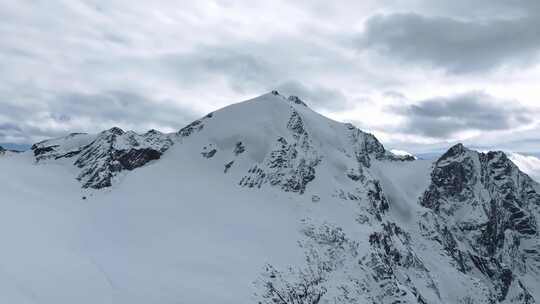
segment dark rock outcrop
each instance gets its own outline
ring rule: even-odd
[[[304,193],[308,184],[316,178],[315,169],[321,160],[311,141],[310,137],[304,126],[302,118],[296,110],[292,109],[292,112],[287,124],[287,128],[290,133],[288,139],[282,137],[278,138],[273,149],[266,158],[263,166],[255,165],[249,170],[247,175],[242,178],[239,184],[245,187],[261,187],[263,184],[268,183],[273,186],[278,186],[286,192],[291,192]]]
[[[511,288],[518,288],[527,293],[527,289],[533,287],[523,285],[519,277],[526,274],[532,266],[533,271],[538,271],[540,265],[524,265],[526,260],[533,261],[538,260],[538,253],[531,249],[538,247],[538,219],[540,207],[540,194],[536,192],[537,185],[514,165],[503,152],[480,153],[468,149],[459,144],[453,147],[436,162],[431,177],[431,183],[421,199],[420,203],[431,210],[424,214],[420,225],[426,236],[441,244],[446,252],[454,259],[458,270],[464,273],[470,273],[476,269],[492,282],[498,301],[505,300]]]
[[[32,149],[37,163],[49,160],[73,160],[73,164],[82,170],[76,178],[83,183],[83,188],[91,188],[98,189],[111,186],[114,178],[118,173],[124,170],[133,170],[161,157],[162,153],[166,151],[173,143],[169,135],[153,130],[141,135],[131,131],[126,132],[116,126],[95,136],[82,133],[73,133],[65,137],[40,142],[33,145]]]

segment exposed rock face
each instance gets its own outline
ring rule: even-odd
[[[89,142],[90,138],[87,133],[72,133],[67,136],[60,138],[42,141],[32,145],[31,149],[34,155],[37,162],[54,159],[68,158],[72,157],[80,152],[81,147]]]
[[[374,135],[362,131],[351,124],[346,124],[350,134],[351,141],[355,148],[355,158],[366,167],[370,167],[371,159],[398,161],[414,161],[415,157],[408,155],[396,155],[386,150],[382,144],[377,139]]]
[[[88,187],[97,189],[110,186],[113,178],[118,172],[125,170],[132,170],[142,166],[152,160],[159,159],[162,153],[168,149],[173,144],[172,140],[165,135],[156,131],[150,131],[142,135],[139,135],[133,132],[125,132],[118,128],[113,128],[99,134],[93,142],[82,148],[80,155],[74,164],[83,170],[77,178],[83,183],[83,187],[88,188]]]
[[[237,142],[233,151],[236,157],[237,156],[242,153],[245,152],[245,148],[242,143],[243,142]]]
[[[188,137],[194,133],[199,132],[204,128],[204,123],[206,119],[212,118],[213,114],[214,113],[209,113],[204,117],[198,120],[196,120],[189,124],[185,127],[180,130],[179,130],[177,134],[181,137]]]
[[[150,161],[158,159],[174,143],[170,136],[154,130],[149,131],[141,135],[131,131],[125,132],[119,128],[115,127],[100,133],[95,137],[79,133],[70,134],[66,137],[42,142],[33,145],[32,149],[37,162],[53,159],[74,159],[74,165],[81,169],[77,179],[83,184],[83,188],[91,188],[98,189],[111,186],[113,178],[120,172],[126,170],[131,170],[141,167]]]
[[[307,185],[317,177],[316,171],[324,156],[316,146],[314,137],[310,132],[301,112],[297,109],[290,107],[290,115],[286,125],[287,132],[278,138],[262,164],[256,164],[251,167],[246,175],[240,180],[240,186],[260,188],[264,184],[280,187],[284,191],[290,192],[305,193]],[[347,123],[344,136],[348,139],[344,153],[353,160],[354,166],[347,174],[352,180],[361,184],[364,183],[368,189],[374,183],[370,177],[365,177],[363,168],[369,168],[372,160],[401,161],[415,160],[414,158],[397,156],[385,150],[383,146],[373,135],[363,132],[352,125]],[[355,200],[358,194],[353,190],[337,189],[337,196],[342,198]],[[285,100],[301,106],[308,107],[297,96],[291,96]],[[271,93],[277,96],[282,96],[275,92]]]
[[[454,261],[457,269],[466,274],[479,272],[492,283],[495,291],[494,297],[499,301],[505,301],[509,294],[518,295],[524,299],[528,298],[528,289],[537,287],[525,286],[519,278],[531,272],[536,273],[540,270],[540,243],[538,239],[538,217],[540,213],[540,195],[537,191],[539,186],[516,167],[503,152],[478,153],[467,149],[461,145],[455,145],[437,161],[431,176],[431,183],[421,199],[420,203],[431,210],[422,216],[421,226],[426,236],[439,243]],[[526,303],[521,300],[514,303]]]
[[[290,96],[289,95],[288,100],[296,104],[302,105],[307,107],[307,104],[298,97],[296,96]]]
[[[405,303],[420,303],[424,304],[428,302],[413,282],[413,278],[422,277],[426,282],[432,293],[439,295],[439,291],[428,270],[422,261],[416,254],[412,244],[410,235],[396,224],[387,222],[383,224],[380,231],[372,233],[369,237],[369,241],[372,248],[372,253],[364,258],[365,264],[371,268],[375,273],[373,277],[383,288],[383,292],[379,294],[375,293],[375,297],[378,301],[392,303],[398,301]]]
[[[264,166],[254,165],[240,181],[240,186],[253,187],[261,187],[263,184],[268,183],[274,186],[280,186],[284,191],[293,192],[304,193],[307,185],[310,182],[315,178],[315,169],[321,159],[313,145],[299,113],[293,109],[287,125],[288,134],[288,140],[283,137],[278,138],[273,149],[265,159]]]
[[[338,226],[331,227],[326,224],[310,226],[306,231],[309,240],[301,244],[306,253],[306,264],[285,274],[270,266],[270,278],[265,278],[269,273],[263,273],[262,279],[267,283],[262,303],[270,303],[278,293],[297,297],[294,286],[310,286],[309,296],[334,303],[457,303],[463,304],[478,303],[536,303],[532,293],[538,285],[538,274],[540,270],[540,243],[538,237],[538,222],[540,203],[539,185],[524,174],[501,152],[478,153],[459,145],[454,146],[434,164],[429,185],[417,202],[426,208],[415,220],[419,227],[416,241],[407,230],[387,212],[391,208],[380,183],[369,171],[374,159],[398,160],[387,154],[379,143],[366,134],[353,131],[352,138],[357,141],[355,156],[359,165],[357,169],[348,171],[347,176],[364,190],[358,193],[341,192],[339,197],[359,202],[357,223],[366,229],[373,229],[366,240],[346,233]],[[449,295],[443,280],[463,280],[470,289],[462,289],[460,295]],[[440,254],[441,264],[448,263],[458,274],[448,274],[437,266],[426,264],[424,257]],[[308,303],[299,299],[298,303]],[[447,302],[448,297],[455,299]]]

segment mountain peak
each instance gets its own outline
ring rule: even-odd
[[[115,126],[116,127],[113,127],[108,130],[101,132],[104,133],[109,133],[115,135],[122,135],[126,132],[120,128]]]
[[[442,162],[446,160],[456,159],[457,158],[463,157],[469,154],[473,151],[464,146],[462,143],[459,143],[453,146],[439,158],[437,162]]]
[[[247,286],[255,281],[256,294],[265,296],[261,303],[284,302],[271,296],[278,292],[299,303],[309,298],[295,291],[314,287],[327,293],[310,302],[367,303],[480,303],[523,304],[537,302],[540,264],[540,186],[525,176],[501,151],[481,153],[456,143],[435,164],[430,160],[414,160],[413,156],[401,151],[388,151],[376,137],[353,126],[327,118],[306,107],[300,98],[272,91],[247,101],[233,104],[195,120],[175,134],[166,134],[153,130],[140,134],[115,127],[97,134],[74,134],[37,143],[32,148],[38,168],[33,170],[27,154],[8,159],[0,156],[0,167],[7,172],[0,183],[1,197],[16,198],[6,200],[8,223],[20,223],[8,218],[20,214],[23,228],[35,222],[36,231],[16,237],[6,248],[16,248],[22,237],[56,240],[52,248],[47,242],[28,242],[54,251],[41,256],[44,267],[34,267],[39,278],[41,269],[62,271],[57,276],[72,281],[73,269],[89,270],[76,278],[82,291],[88,290],[88,278],[110,273],[114,281],[128,288],[132,278],[121,269],[142,268],[135,271],[163,271],[166,278],[194,280],[206,287],[231,276],[237,282],[224,288],[229,294],[244,293],[239,299],[225,300],[232,303],[243,302]],[[291,269],[285,273],[271,271],[258,278],[251,276],[266,263],[267,258]],[[74,239],[83,241],[92,258],[103,259],[89,262],[85,251],[80,260],[71,259]],[[148,243],[156,245],[144,253],[154,265],[142,265],[137,249]],[[66,245],[68,256],[57,251],[56,239],[63,230],[67,233]],[[216,249],[224,255],[219,272],[207,271],[207,265],[214,266]],[[103,279],[103,299],[110,297],[110,279],[105,275]],[[121,299],[123,288],[118,290],[119,302],[133,302],[132,290]],[[178,260],[178,240],[185,242],[186,256]],[[10,209],[19,205],[41,216],[32,216]],[[204,238],[191,238],[191,232],[202,228],[208,232]],[[81,193],[74,183],[64,183],[66,177],[77,179],[85,190]],[[40,220],[46,216],[54,216],[66,210],[66,218]],[[193,271],[167,265],[191,265],[197,261]],[[41,231],[49,222],[51,235],[42,235]],[[61,259],[51,269],[49,256]],[[96,204],[78,204],[79,193],[82,199]],[[64,296],[65,288],[59,286],[58,297]],[[91,190],[112,187],[100,194]],[[153,289],[161,296],[160,282]],[[69,170],[58,169],[58,165],[68,165]],[[247,227],[250,233],[245,237],[240,237]],[[238,252],[249,254],[238,260]],[[195,299],[205,303],[217,300]],[[305,259],[297,254],[305,250]],[[40,212],[50,207],[53,212]],[[223,295],[221,287],[215,294]]]
[[[281,100],[295,104],[300,105],[307,107],[308,107],[306,103],[299,97],[295,95],[291,95],[287,97],[288,96],[283,95],[276,90],[272,90],[270,93],[264,94],[260,96],[260,97],[264,97],[269,95],[272,96],[279,97]],[[259,97],[258,97],[254,99],[258,99]]]
[[[465,153],[471,150],[465,147],[462,143],[458,143],[450,148],[447,153],[449,153],[453,155],[457,155]]]

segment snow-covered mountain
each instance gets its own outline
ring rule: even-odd
[[[311,110],[304,101],[295,96],[285,97],[274,91],[251,100],[232,105],[209,114],[174,133],[164,134],[153,130],[143,134],[113,128],[97,134],[75,134],[34,144],[31,151],[0,159],[1,170],[10,173],[0,176],[3,210],[0,220],[0,232],[5,250],[0,251],[0,297],[11,303],[446,303],[533,303],[540,298],[540,246],[538,224],[540,213],[540,186],[517,168],[503,152],[478,153],[457,144],[436,161],[418,160],[410,154],[389,152],[374,136],[350,125],[330,120]]]
[[[43,141],[35,144],[31,147],[37,163],[49,160],[70,159],[75,159],[74,165],[81,169],[77,179],[83,183],[83,188],[91,188],[98,189],[111,186],[113,178],[119,173],[125,170],[132,170],[142,166],[152,160],[158,159],[173,143],[171,136],[167,135],[155,130],[151,130],[144,134],[140,135],[132,131],[125,132],[119,128],[115,127],[93,136],[82,133],[73,133],[65,137]]]
[[[9,155],[7,156],[19,153],[19,151],[16,151],[4,148],[5,147],[0,146],[0,156],[4,156]]]

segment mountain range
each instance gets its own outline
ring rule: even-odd
[[[0,216],[0,235],[4,245],[0,253],[0,297],[7,303],[270,303],[274,304],[361,303],[535,303],[540,300],[540,242],[539,237],[540,185],[519,169],[508,154],[498,151],[480,153],[457,143],[436,160],[418,159],[408,154],[388,151],[374,136],[348,124],[331,120],[311,110],[302,99],[273,92],[210,113],[172,134],[153,130],[140,134],[115,127],[97,134],[75,133],[37,143],[24,153],[0,151],[0,192],[3,210]]]

